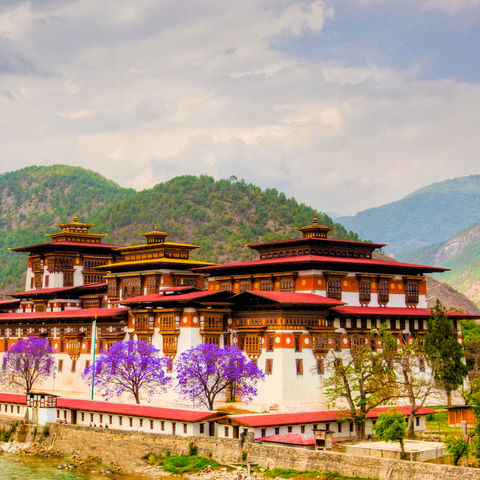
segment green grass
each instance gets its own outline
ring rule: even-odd
[[[313,470],[309,470],[301,471],[293,469],[287,469],[275,468],[264,471],[264,476],[268,478],[276,478],[278,477],[288,479],[299,479],[297,480],[305,479],[305,480],[314,478],[322,480],[376,480],[370,477],[368,478],[355,476],[355,477],[344,476],[337,473],[325,472],[321,472]]]
[[[190,456],[184,455],[167,455],[163,456],[159,455],[149,454],[143,458],[151,465],[158,465],[162,467],[167,471],[174,474],[181,474],[201,471],[207,469],[205,468],[213,469],[219,466],[217,462],[211,459],[202,456],[194,455]]]

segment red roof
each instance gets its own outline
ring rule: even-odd
[[[120,308],[111,308],[89,309],[76,309],[53,312],[24,312],[4,313],[0,313],[0,321],[5,320],[22,320],[45,319],[68,318],[93,318],[97,315],[97,318],[111,318],[128,312],[128,307],[122,307]]]
[[[0,393],[0,402],[6,403],[25,404],[26,404],[26,396],[27,395],[23,394],[22,394]]]
[[[388,307],[373,307],[351,306],[340,306],[338,307],[333,307],[332,310],[343,315],[356,315],[379,316],[383,315],[386,316],[416,316],[431,317],[431,310],[426,308]],[[448,312],[448,317],[461,318],[480,318],[480,315],[476,314],[471,314],[454,311],[452,312]]]
[[[0,299],[0,305],[15,305],[19,303],[20,301],[20,299]]]
[[[89,411],[127,415],[178,421],[189,422],[196,422],[218,417],[225,416],[216,412],[208,411],[197,411],[176,409],[128,404],[122,404],[99,401],[57,398],[57,407],[76,410]]]
[[[64,241],[58,242],[47,242],[39,244],[29,246],[14,248],[10,249],[13,251],[28,251],[32,249],[36,249],[40,247],[71,246],[76,246],[92,248],[104,248],[106,249],[121,248],[120,246],[100,243],[88,243],[84,242]]]
[[[264,427],[285,425],[319,423],[343,421],[348,420],[350,416],[349,412],[344,410],[326,410],[328,411],[295,413],[275,414],[244,415],[240,416],[229,416],[235,421],[249,427]],[[367,414],[367,418],[377,418],[380,414],[388,411],[393,406],[381,406],[372,410]],[[437,412],[423,406],[415,415],[424,415]],[[409,415],[410,406],[395,406],[395,408],[405,415]]]
[[[107,282],[97,282],[93,283],[67,287],[43,288],[29,290],[21,292],[10,294],[10,296],[15,297],[26,297],[46,295],[60,293],[75,290],[79,292],[86,290],[93,290],[102,288],[107,286]]]
[[[300,445],[304,446],[315,445],[315,436],[311,435],[290,432],[290,433],[281,434],[259,438],[255,440],[286,444],[295,445]]]
[[[298,304],[310,304],[333,305],[340,305],[346,303],[337,300],[315,294],[305,293],[286,292],[266,291],[256,291],[250,290],[236,294],[233,298],[236,298],[242,295],[249,294],[268,299],[279,303]]]
[[[154,294],[132,297],[123,300],[119,303],[123,303],[127,304],[129,303],[158,302],[174,302],[178,301],[182,302],[186,302],[194,300],[198,300],[223,293],[232,293],[227,291],[222,290],[212,291],[203,290],[201,291],[196,291],[183,294],[174,295]]]
[[[333,238],[325,238],[311,237],[309,238],[302,237],[298,238],[281,240],[263,243],[253,244],[246,245],[251,248],[256,249],[262,247],[266,247],[285,244],[296,243],[323,242],[323,243],[327,242],[348,244],[357,245],[363,245],[368,246],[373,248],[371,249],[380,248],[387,245],[387,244],[372,243],[368,242],[341,239]]]
[[[300,256],[296,256],[266,259],[260,259],[248,261],[237,262],[219,265],[193,268],[192,271],[213,271],[234,268],[248,267],[268,265],[277,265],[297,263],[310,263],[343,264],[365,266],[363,265],[382,266],[387,266],[397,270],[404,268],[413,269],[423,272],[442,272],[450,269],[445,268],[421,265],[393,261],[373,259],[341,257],[310,255],[304,255]]]
[[[72,290],[76,288],[78,288],[74,286],[69,287],[46,288],[44,288],[34,289],[26,291],[11,294],[9,295],[15,297],[32,296],[43,295],[55,293],[64,292]]]
[[[394,408],[407,417],[410,413],[410,405],[403,405],[401,406],[385,406],[377,407],[369,412],[366,417],[369,418],[378,418],[380,414],[386,413],[392,408]],[[421,407],[416,413],[416,415],[425,415],[437,413],[437,411],[426,407]]]

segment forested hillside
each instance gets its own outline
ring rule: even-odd
[[[76,212],[81,219],[93,218],[112,202],[116,202],[133,194],[133,190],[123,188],[95,172],[81,168],[62,165],[56,165],[47,167],[29,167],[0,175],[0,290],[6,292],[22,287],[21,277],[27,265],[23,254],[9,252],[8,248],[40,243],[46,240],[45,233],[51,233],[58,230],[54,225],[59,222],[71,219]]]
[[[196,243],[202,247],[193,254],[199,259],[218,262],[232,260],[239,260],[253,256],[251,250],[245,247],[245,244],[262,240],[268,241],[299,236],[293,229],[311,223],[315,210],[273,189],[262,190],[258,187],[243,181],[215,180],[211,177],[180,176],[164,183],[157,184],[154,188],[137,193],[133,196],[107,208],[96,220],[99,230],[111,232],[114,241],[121,244],[132,244],[142,241],[141,233],[152,229],[154,225],[172,234],[171,240]],[[346,231],[343,226],[337,224],[336,234],[340,238],[359,239],[355,233]],[[324,224],[332,225],[333,221],[327,214],[317,213],[318,221]]]
[[[363,238],[368,238],[376,242],[389,242],[388,249],[396,254],[403,251],[445,241],[456,233],[480,220],[480,175],[474,175],[449,180],[433,184],[418,190],[397,201],[385,205],[360,212],[352,217],[339,217],[338,221],[350,229],[354,230]]]
[[[127,245],[144,241],[140,234],[155,227],[172,234],[171,240],[195,243],[203,247],[195,252],[196,258],[214,261],[239,260],[252,254],[245,243],[286,238],[296,235],[292,228],[310,223],[315,210],[273,189],[262,190],[243,181],[215,180],[210,177],[181,176],[141,192],[125,189],[94,172],[77,167],[57,165],[49,167],[30,167],[0,175],[0,289],[4,294],[23,287],[22,275],[26,267],[26,261],[21,254],[7,251],[11,248],[46,241],[45,233],[57,231],[54,224],[68,220],[76,213],[80,220],[96,224],[94,232],[110,234],[104,242]],[[358,239],[357,235],[337,225],[336,233],[341,238]],[[325,214],[317,213],[319,222],[331,225],[333,220]]]

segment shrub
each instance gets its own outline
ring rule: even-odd
[[[196,456],[198,453],[198,446],[193,443],[190,443],[189,446],[189,456]]]

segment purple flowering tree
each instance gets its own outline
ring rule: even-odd
[[[245,401],[251,400],[257,393],[256,382],[264,378],[264,373],[235,346],[221,348],[217,344],[203,343],[181,354],[176,365],[177,390],[183,398],[190,400],[199,405],[203,405],[212,411],[215,399],[221,392],[226,392],[230,389],[235,389],[235,393]]]
[[[43,381],[50,377],[55,375],[56,369],[54,356],[55,350],[50,346],[45,338],[41,337],[38,338],[31,337],[20,340],[11,346],[3,357],[1,377],[1,383],[8,385],[13,385],[29,394],[36,382]]]
[[[168,366],[168,359],[160,355],[160,351],[151,344],[144,341],[129,340],[113,344],[108,351],[103,351],[94,364],[86,368],[82,375],[83,379],[91,384],[93,375],[94,386],[103,391],[103,396],[107,399],[115,396],[119,396],[126,392],[133,396],[138,405],[140,401],[140,394],[152,395],[165,390],[165,385],[172,379],[166,374]]]

